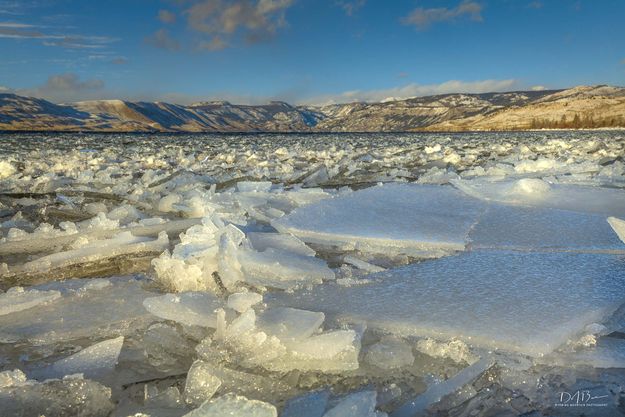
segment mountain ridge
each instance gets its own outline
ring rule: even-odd
[[[161,102],[110,100],[94,100],[63,104],[55,104],[43,99],[4,93],[0,94],[0,131],[156,132],[374,132],[522,130],[548,128],[580,128],[625,127],[625,88],[600,85],[556,90],[445,94],[371,103],[358,102],[320,106],[299,106],[280,101],[274,101],[260,105],[240,105],[222,101],[207,101],[184,105]]]

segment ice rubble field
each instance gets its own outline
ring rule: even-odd
[[[616,131],[441,135],[3,135],[0,140],[0,416],[372,417],[524,415],[624,415],[625,409],[625,135]],[[562,394],[588,391],[582,402],[562,398]]]

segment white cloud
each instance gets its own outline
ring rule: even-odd
[[[282,28],[287,25],[285,15],[287,9],[292,6],[294,0],[190,0],[177,2],[185,7],[180,13],[186,17],[189,28],[200,35],[201,39],[193,46],[197,50],[205,50],[214,51],[222,49],[231,45],[231,41],[239,35],[249,43],[255,43],[271,39]],[[161,30],[150,38],[150,44],[172,50],[181,48],[175,46]],[[161,11],[158,18],[164,23],[172,23],[175,19],[175,15],[167,11]]]
[[[55,102],[68,102],[89,99],[103,98],[105,83],[99,79],[93,79],[81,80],[77,74],[71,73],[65,73],[50,76],[44,84],[34,88],[9,90],[9,91],[19,95],[36,97],[41,98]]]
[[[543,91],[547,89],[545,86],[539,85],[535,85],[530,88],[532,92],[533,91]]]
[[[419,30],[425,30],[435,23],[453,21],[462,16],[468,16],[471,20],[480,22],[483,21],[481,14],[483,6],[475,1],[464,0],[457,6],[453,8],[424,8],[420,7],[415,9],[407,16],[401,20],[403,24],[415,26]]]
[[[505,91],[510,91],[518,88],[519,84],[517,80],[511,79],[504,80],[492,80],[470,81],[469,82],[454,80],[447,81],[440,84],[421,85],[417,84],[408,84],[403,86],[386,89],[370,90],[360,90],[348,91],[341,93],[318,96],[303,101],[307,104],[324,104],[358,102],[378,102],[391,99],[398,100],[422,96],[457,93],[481,93]]]

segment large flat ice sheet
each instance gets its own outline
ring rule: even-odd
[[[269,305],[284,305],[324,312],[328,317],[346,321],[365,321],[369,326],[393,333],[442,339],[459,338],[474,346],[499,349],[536,356],[546,354],[584,330],[588,324],[602,321],[625,301],[625,258],[616,255],[573,253],[535,253],[496,251],[473,251],[441,259],[415,264],[367,276],[371,283],[346,287],[331,283],[289,294],[273,294],[265,298]]]
[[[471,248],[490,248],[517,250],[548,251],[609,252],[616,251],[625,253],[625,245],[614,231],[604,216],[591,213],[583,213],[566,210],[547,208],[507,205],[492,203],[472,229],[469,235],[470,244]]]
[[[367,250],[389,252],[398,251],[425,251],[435,249],[463,250],[468,231],[485,207],[484,203],[477,199],[468,196],[452,187],[393,183],[373,187],[299,208],[289,215],[273,221],[272,225],[280,231],[293,234],[306,242]]]

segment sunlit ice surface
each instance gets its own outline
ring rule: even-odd
[[[175,134],[3,134],[0,138],[0,409],[6,415],[185,416],[280,416],[546,415],[623,415],[625,369],[625,135],[619,131],[552,132],[443,134]]]

